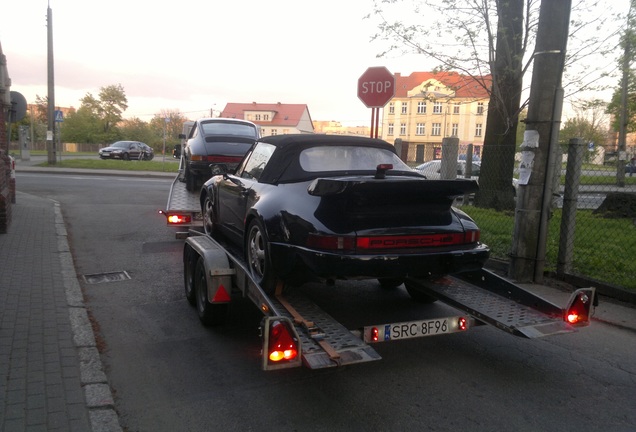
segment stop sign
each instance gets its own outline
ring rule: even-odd
[[[395,76],[385,67],[370,67],[361,75],[358,81],[358,88],[357,90],[359,99],[369,108],[379,108],[384,106],[395,94]]]

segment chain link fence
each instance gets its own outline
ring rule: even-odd
[[[555,177],[546,246],[544,270],[562,276],[571,276],[599,282],[606,285],[636,290],[636,167],[631,167],[630,158],[606,162],[598,157],[582,140],[572,139],[562,157],[562,162],[555,165]],[[500,209],[482,208],[474,205],[473,199],[460,198],[455,204],[476,220],[482,231],[482,241],[491,247],[493,258],[509,261],[512,248],[515,213],[514,208],[504,206]],[[514,179],[515,185],[519,175],[519,161],[515,160]],[[496,149],[490,153],[490,157],[497,157]],[[517,191],[524,185],[516,185]]]

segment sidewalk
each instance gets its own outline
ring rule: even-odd
[[[112,396],[102,365],[75,272],[59,205],[52,201],[19,192],[19,188],[8,233],[0,235],[0,430],[5,432],[16,431],[121,431]]]

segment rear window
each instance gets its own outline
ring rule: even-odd
[[[364,171],[375,170],[378,164],[392,164],[395,170],[410,171],[410,168],[402,162],[396,154],[388,150],[374,147],[348,146],[319,146],[306,149],[301,152],[299,161],[302,169],[307,172],[350,171]]]
[[[258,139],[256,128],[252,125],[233,122],[206,122],[202,123],[203,134],[207,136],[208,135],[235,136],[246,137],[254,139]]]

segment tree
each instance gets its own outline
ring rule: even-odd
[[[172,148],[174,144],[179,143],[178,135],[183,131],[183,123],[188,120],[179,110],[162,110],[150,120],[150,127],[155,136],[159,137],[161,144],[161,149],[163,149],[163,143],[164,133],[165,131],[165,136],[166,148]]]
[[[608,117],[605,112],[607,103],[598,99],[582,101],[572,105],[576,115],[566,120],[562,125],[559,137],[559,142],[562,147],[563,153],[567,153],[567,149],[570,139],[575,138],[581,138],[587,143],[593,143],[596,150],[599,146],[604,146],[608,139]],[[591,158],[596,153],[588,151],[584,153],[584,161],[589,162]]]
[[[98,142],[110,142],[117,139],[118,134],[116,128],[118,124],[123,119],[122,114],[128,108],[126,95],[122,86],[119,84],[100,88],[99,99],[95,98],[91,93],[87,93],[81,100],[81,105],[78,111],[83,110],[83,116],[91,116],[97,119],[100,129],[100,134],[95,138],[99,140]]]
[[[508,184],[512,174],[518,117],[527,102],[522,100],[524,74],[531,69],[538,16],[539,0],[425,0],[416,3],[414,13],[401,13],[393,20],[388,19],[392,11],[402,8],[403,0],[375,0],[373,15],[380,17],[379,32],[371,38],[389,44],[377,57],[384,57],[394,52],[422,54],[439,63],[439,68],[460,71],[480,81],[490,93],[489,109],[485,136],[479,192],[476,197],[476,204],[485,207],[514,207]],[[607,32],[604,26],[607,16],[591,14],[586,0],[582,0],[572,9],[579,13],[574,15],[571,36],[578,41],[566,59],[566,66],[580,65],[594,53],[604,55],[612,47],[611,38],[616,35],[616,31]],[[599,88],[599,63],[571,69],[571,78],[565,86],[572,88],[570,94],[585,90]],[[597,26],[592,36],[581,37],[583,28]],[[405,22],[412,16],[417,22]]]

